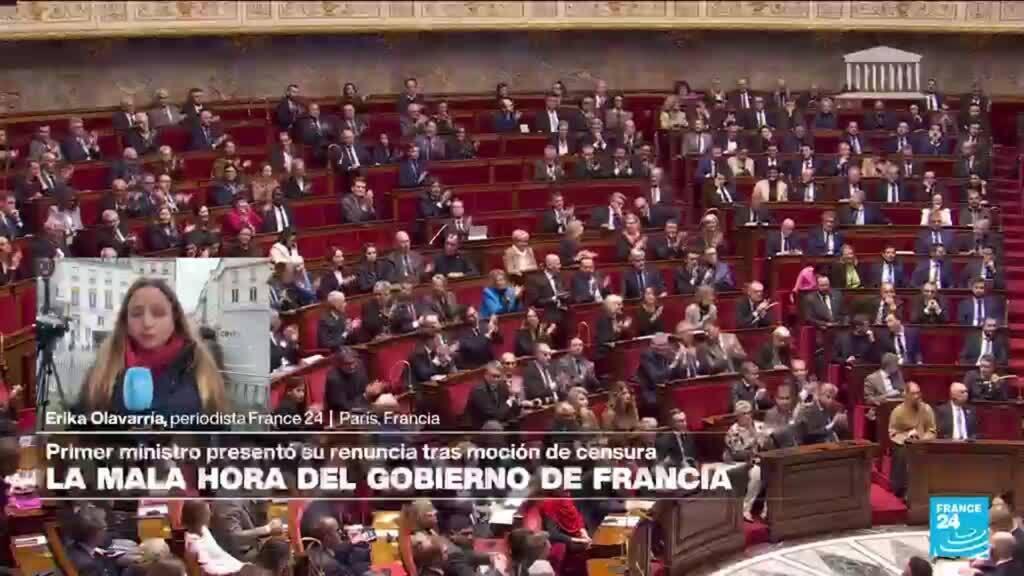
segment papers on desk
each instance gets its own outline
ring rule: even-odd
[[[914,251],[910,250],[896,250],[896,255],[901,256],[912,256],[915,254]]]
[[[9,492],[14,495],[22,494],[29,494],[36,491],[38,480],[37,474],[35,470],[20,470],[4,479],[10,488]]]
[[[489,523],[494,524],[508,526],[512,526],[514,523],[515,516],[518,511],[524,502],[524,498],[508,498],[502,502],[495,502],[490,506]]]
[[[153,503],[155,504],[141,505],[138,507],[137,514],[137,518],[155,517],[168,516],[169,512],[168,504],[163,504]]]
[[[24,435],[19,437],[19,446],[22,448],[27,448],[35,446],[35,436],[31,435]]]
[[[634,528],[639,522],[641,517],[629,515],[616,514],[605,517],[601,525],[603,527],[628,528]]]
[[[47,541],[45,535],[31,535],[29,536],[24,536],[18,537],[13,540],[13,546],[17,548],[24,548],[40,546],[47,546]]]
[[[655,501],[653,500],[625,500],[625,508],[627,512],[638,511],[646,512],[653,508]]]
[[[324,357],[319,354],[315,354],[301,359],[300,362],[303,365],[309,365],[319,361]]]
[[[960,569],[969,566],[969,561],[945,560],[938,560],[933,567],[933,572],[935,576],[958,576]]]

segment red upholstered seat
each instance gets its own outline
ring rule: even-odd
[[[158,136],[158,141],[160,145],[169,145],[174,151],[179,152],[186,150],[190,141],[190,135],[187,128],[183,126],[170,126],[161,128]],[[205,175],[209,175],[208,171]]]
[[[1016,407],[1006,406],[989,406],[981,404],[975,406],[977,413],[979,436],[986,439],[1011,440],[1018,440],[1022,439],[1021,428],[1021,413]]]
[[[717,382],[713,384],[688,383],[670,385],[668,392],[672,407],[677,408],[685,412],[691,424],[698,428],[705,417],[721,414],[729,412],[729,406],[731,390],[729,384]]]
[[[268,137],[268,133],[273,133],[273,141],[277,141],[276,130],[269,127],[261,123],[259,124],[251,124],[237,125],[228,127],[226,131],[236,142],[241,147],[266,147],[269,141]]]
[[[490,181],[490,166],[484,163],[476,162],[467,163],[463,162],[452,163],[446,162],[433,162],[428,164],[427,169],[430,174],[440,179],[444,186],[485,183]]]
[[[109,165],[106,163],[97,162],[75,165],[75,170],[72,176],[72,182],[74,187],[78,190],[84,191],[91,190],[106,190],[109,186]]]

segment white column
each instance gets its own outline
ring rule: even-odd
[[[860,64],[855,64],[853,67],[854,78],[852,87],[852,91],[860,91],[860,80],[861,76],[860,71]]]
[[[876,64],[872,63],[870,66],[870,75],[871,91],[877,91],[877,68],[878,68]]]
[[[903,90],[903,66],[898,63],[895,67],[896,71],[897,89],[901,91]]]
[[[920,75],[920,63],[914,63],[915,79],[915,85],[914,89],[919,92],[921,88]]]
[[[883,63],[878,66],[879,70],[879,91],[883,92],[888,91],[887,85],[886,74],[886,65]]]
[[[852,91],[854,90],[852,71],[853,65],[847,61],[846,66],[846,85],[849,90]]]
[[[896,66],[890,62],[889,67],[889,81],[890,91],[894,92],[897,91],[896,78]]]

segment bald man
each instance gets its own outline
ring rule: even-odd
[[[956,440],[960,441],[973,440],[977,438],[978,421],[976,411],[968,403],[968,389],[966,385],[960,382],[955,382],[950,386],[949,397],[949,402],[941,404],[935,411],[936,425],[939,438]]]
[[[358,318],[351,319],[346,316],[346,295],[338,290],[327,294],[327,309],[318,321],[317,334],[318,347],[333,350],[344,345],[357,343],[357,338],[362,321]]]
[[[394,249],[388,258],[391,264],[391,274],[388,280],[394,283],[408,280],[416,284],[425,274],[431,274],[433,270],[433,263],[425,261],[419,253],[411,249],[411,240],[408,233],[400,230],[395,235]]]
[[[737,328],[762,328],[772,326],[773,318],[769,312],[771,303],[765,296],[765,290],[762,283],[754,281],[748,284],[746,291],[746,298],[740,298],[737,303]]]
[[[549,323],[560,324],[564,314],[569,295],[566,285],[561,276],[561,258],[556,254],[546,254],[544,261],[544,273],[531,277],[528,282],[526,303],[530,306],[543,309],[543,320]]]

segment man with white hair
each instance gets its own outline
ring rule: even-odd
[[[167,126],[177,125],[182,121],[184,117],[178,107],[172,104],[168,92],[165,88],[161,88],[155,91],[153,104],[148,114],[151,127],[156,128]]]
[[[991,547],[989,561],[994,569],[985,573],[989,576],[1017,576],[1024,573],[1021,559],[1015,558],[1014,553],[1017,546],[1017,541],[1012,533],[1004,531],[992,533],[991,540]]]
[[[351,319],[346,316],[346,297],[344,293],[339,291],[333,291],[327,295],[327,309],[318,321],[317,334],[317,347],[335,350],[344,344],[356,344],[361,322],[359,318]]]
[[[960,382],[952,382],[949,391],[950,402],[941,404],[935,411],[937,434],[939,438],[961,441],[975,440],[977,436],[978,422],[976,411],[968,404],[969,396],[967,386]]]
[[[544,262],[544,269],[542,274],[532,277],[528,283],[526,301],[529,306],[543,309],[543,320],[549,323],[560,324],[565,311],[568,300],[569,294],[561,277],[561,260],[557,254],[546,254]]]
[[[395,248],[388,258],[391,264],[391,277],[387,279],[394,283],[409,279],[415,283],[426,274],[431,274],[433,267],[433,263],[427,261],[417,252],[411,249],[411,240],[407,232],[400,230],[395,235]]]
[[[585,356],[585,348],[583,340],[577,337],[570,339],[568,353],[559,358],[555,363],[555,373],[557,378],[566,380],[566,388],[582,387],[590,391],[596,391],[600,386],[600,382],[597,380],[594,363]]]
[[[766,250],[768,256],[773,256],[793,254],[801,254],[803,251],[803,242],[799,237],[795,231],[795,224],[794,220],[790,218],[786,218],[782,222],[778,231],[772,232],[767,239]]]
[[[534,348],[534,360],[523,369],[523,382],[527,400],[540,400],[545,404],[551,404],[564,399],[568,390],[556,377],[552,360],[552,351],[550,346],[546,343],[541,342],[536,344]]]
[[[662,276],[654,266],[647,266],[645,261],[646,257],[644,250],[635,248],[628,253],[631,269],[627,272],[623,272],[623,298],[628,299],[641,298],[647,288],[653,288],[660,298],[667,295]]]
[[[82,118],[73,116],[69,121],[69,134],[61,144],[61,151],[65,160],[72,163],[85,162],[99,159],[101,155],[96,132],[86,132]]]
[[[757,281],[753,281],[747,284],[746,298],[741,298],[737,303],[737,328],[741,329],[748,328],[760,328],[769,327],[774,323],[774,319],[770,316],[769,311],[773,305],[770,300],[765,298],[763,284]]]
[[[134,243],[134,235],[129,234],[121,224],[119,215],[116,211],[108,209],[103,212],[101,216],[103,223],[103,227],[96,233],[96,242],[99,247],[109,246],[114,248],[120,256],[127,256],[131,253]]]

